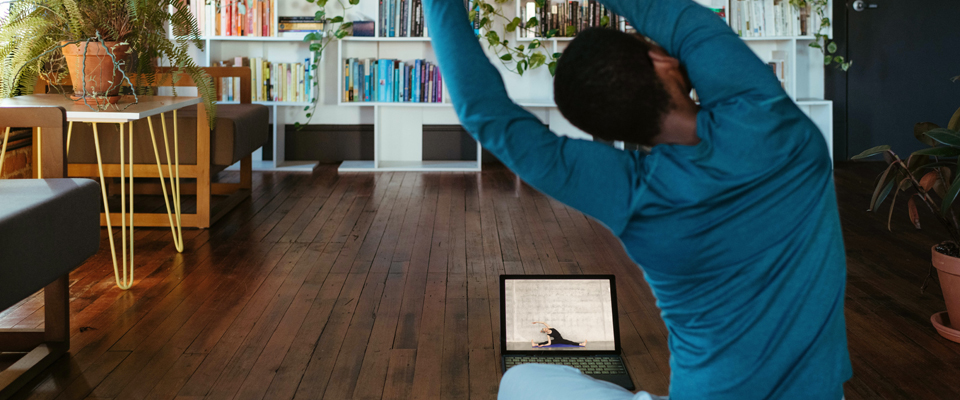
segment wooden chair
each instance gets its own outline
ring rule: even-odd
[[[196,194],[196,214],[182,214],[182,224],[186,227],[207,228],[250,195],[252,179],[252,164],[251,153],[269,140],[268,124],[269,112],[265,106],[251,104],[251,76],[249,67],[209,67],[203,69],[212,79],[219,94],[222,78],[240,77],[240,104],[218,104],[217,126],[212,135],[201,111],[203,107],[179,110],[181,134],[180,147],[180,178],[185,179],[196,179],[196,183],[181,185],[182,194]],[[91,129],[85,124],[73,124],[71,143],[68,147],[69,177],[98,177],[98,167],[94,158]],[[120,177],[117,161],[119,150],[115,145],[118,133],[116,127],[105,124],[99,129],[101,146],[104,156],[104,177]],[[146,145],[135,160],[134,173],[137,178],[160,178],[152,147]],[[162,213],[135,213],[135,221],[138,226],[169,226],[168,217]],[[236,161],[240,162],[240,182],[212,182],[212,176]],[[149,143],[150,138],[147,121],[134,122],[135,140],[140,143]],[[158,68],[158,79],[154,86],[161,87],[173,86],[171,68]],[[136,183],[135,194],[161,194],[159,183]],[[195,85],[189,75],[178,74],[175,87],[187,87]],[[159,158],[165,178],[168,160],[161,149]],[[39,82],[36,93],[45,93],[48,87]],[[120,224],[119,214],[111,214],[113,224]],[[214,204],[212,200],[214,195],[228,196]],[[154,128],[160,130],[159,116],[153,119]],[[158,148],[163,149],[163,142],[157,133]],[[183,119],[194,119],[197,123],[183,124]],[[167,113],[168,131],[172,122],[171,115]],[[69,86],[69,77],[62,82]],[[238,117],[243,123],[237,122]]]

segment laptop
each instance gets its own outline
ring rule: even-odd
[[[617,384],[631,391],[635,389],[621,356],[615,281],[614,275],[500,275],[500,333],[501,361],[504,372],[514,366],[529,363],[564,365],[573,367],[594,378]]]

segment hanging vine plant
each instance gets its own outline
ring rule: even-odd
[[[853,61],[836,54],[838,48],[836,42],[830,39],[825,31],[830,28],[832,23],[827,14],[828,5],[828,0],[790,0],[790,4],[799,10],[809,6],[819,19],[820,24],[814,33],[815,40],[809,46],[815,48],[820,49],[824,56],[824,65],[832,65],[847,72]]]
[[[523,22],[520,17],[508,18],[503,12],[503,5],[509,3],[511,0],[493,0],[493,4],[483,1],[478,2],[473,10],[469,14],[470,21],[475,23],[484,32],[479,36],[486,40],[489,49],[495,53],[507,70],[522,75],[525,71],[529,71],[546,65],[552,76],[555,72],[556,65],[561,53],[548,54],[539,39],[534,39],[527,45],[520,44],[516,46],[511,45],[509,39],[501,38],[507,34],[515,32],[519,29],[528,29],[537,27],[540,23],[536,17],[532,17]],[[560,33],[557,29],[552,29],[546,33],[544,38],[548,39],[556,36]],[[494,27],[495,20],[503,28],[503,32],[498,32]],[[545,7],[545,0],[536,0],[537,7]],[[574,27],[568,27],[568,36],[572,36],[575,31]]]
[[[336,0],[340,6],[340,15],[327,19],[327,8],[328,0],[304,0],[309,3],[315,3],[318,8],[314,15],[314,21],[324,22],[324,26],[332,26],[321,32],[310,32],[303,38],[304,42],[309,42],[309,50],[312,54],[310,69],[315,72],[312,82],[310,105],[304,107],[307,119],[303,124],[295,122],[295,129],[300,129],[311,121],[319,102],[320,79],[317,73],[323,52],[332,41],[341,39],[349,35],[353,22],[345,22],[346,11],[359,4],[359,0],[349,0],[347,5],[341,0]]]

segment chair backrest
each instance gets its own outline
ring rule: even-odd
[[[0,141],[2,141],[2,132],[7,126],[14,127],[33,127],[40,128],[40,139],[42,152],[39,159],[41,176],[45,178],[67,178],[67,165],[65,161],[67,124],[65,108],[52,106],[36,107],[0,106],[0,132]],[[39,145],[35,143],[35,148]]]
[[[252,102],[251,95],[251,72],[250,67],[203,67],[202,70],[212,78],[216,94],[221,92],[222,78],[233,77],[240,77],[240,104],[249,104]],[[178,69],[169,67],[157,67],[156,71],[158,79],[154,82],[152,86],[159,87],[174,87],[195,86],[193,79],[187,73],[180,73],[176,74],[176,81],[174,85],[174,76],[173,72]],[[34,93],[47,93],[48,83],[43,79],[39,79]],[[69,76],[65,76],[57,85],[61,85],[68,86],[72,84]],[[133,81],[135,77],[129,77]]]

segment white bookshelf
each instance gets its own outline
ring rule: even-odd
[[[204,51],[194,48],[192,56],[201,67],[212,66],[223,60],[232,61],[233,57],[262,58],[266,61],[285,63],[303,63],[308,58],[312,57],[308,43],[303,41],[306,33],[279,33],[277,29],[280,16],[312,15],[305,10],[289,7],[293,2],[272,1],[272,36],[229,36],[211,35],[213,27],[209,25],[202,27],[204,35],[200,38],[204,45]],[[253,153],[253,169],[263,171],[312,171],[318,163],[310,161],[288,161],[285,156],[285,129],[286,125],[305,120],[304,113],[295,111],[310,106],[311,102],[267,101],[256,101],[252,103],[267,106],[269,110],[273,147],[271,157],[265,157],[262,147]],[[313,73],[315,78],[323,74],[321,70]],[[229,168],[239,170],[239,163]],[[236,102],[222,102],[218,104],[235,104]]]
[[[434,103],[412,102],[354,102],[344,101],[344,60],[352,58],[365,59],[397,59],[403,61],[423,59],[433,64],[437,63],[429,37],[380,37],[379,3],[371,0],[361,0],[356,12],[378,22],[373,37],[346,37],[336,43],[336,106],[347,110],[358,109],[371,115],[374,128],[374,160],[356,161],[344,161],[339,168],[340,172],[370,171],[481,171],[481,146],[476,144],[476,160],[423,160],[423,125],[459,125],[459,121],[453,110],[445,84],[443,88],[442,102]]]

